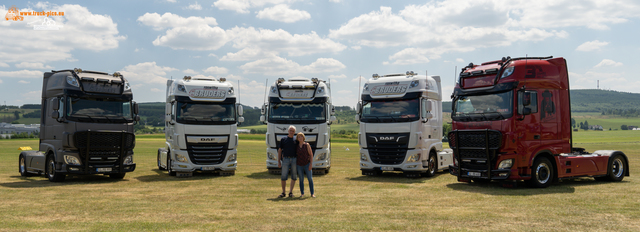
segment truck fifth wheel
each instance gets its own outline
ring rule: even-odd
[[[564,58],[541,57],[513,58],[507,57],[500,60],[483,63],[479,65],[470,64],[462,70],[452,96],[452,131],[448,135],[450,147],[454,150],[455,163],[449,169],[451,174],[457,176],[458,181],[465,182],[473,181],[486,182],[493,180],[512,182],[523,181],[533,187],[548,187],[554,180],[581,177],[593,177],[598,180],[621,181],[625,176],[629,176],[629,168],[627,156],[621,151],[601,150],[590,153],[581,148],[573,147],[572,140],[569,82],[566,62]]]
[[[361,97],[362,102],[358,103],[356,119],[360,122],[360,131],[358,137],[360,149],[360,168],[363,175],[375,175],[380,174],[384,171],[403,171],[407,177],[432,176],[439,170],[446,170],[453,162],[452,151],[443,151],[442,144],[442,97],[440,76],[419,75],[411,71],[404,74],[395,74],[380,76],[376,74],[365,83]]]
[[[135,171],[136,165],[133,161],[133,149],[135,145],[135,139],[133,126],[135,122],[139,120],[137,104],[132,101],[133,95],[128,81],[117,72],[111,75],[107,73],[76,69],[44,72],[41,107],[40,140],[39,151],[24,151],[19,154],[19,171],[22,176],[44,173],[47,178],[53,182],[64,181],[67,174],[103,174],[115,179],[122,179],[127,172]]]
[[[238,144],[237,125],[244,121],[242,106],[236,102],[236,94],[232,84],[224,78],[217,79],[213,78],[193,78],[186,75],[183,79],[167,81],[165,116],[165,147],[158,149],[157,158],[157,164],[160,170],[167,170],[169,174],[184,177],[191,176],[194,171],[203,172],[211,172],[223,175],[234,175],[237,165],[237,148]]]

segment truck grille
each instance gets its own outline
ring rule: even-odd
[[[367,146],[372,163],[379,164],[394,165],[403,163],[405,157],[408,149],[409,133],[375,133],[377,134],[370,133],[366,133]]]
[[[495,159],[502,142],[502,134],[498,131],[486,129],[488,130],[457,130],[453,131],[448,134],[450,148],[454,149],[454,154],[462,170],[484,171],[488,175],[493,168]],[[467,173],[463,171],[462,173]]]
[[[77,147],[81,157],[85,162],[86,164],[93,165],[98,165],[119,164],[122,157],[121,154],[125,154],[125,151],[132,150],[135,146],[135,137],[133,133],[121,132],[105,132],[85,131],[83,132],[76,132],[74,135],[75,146]]]
[[[227,138],[226,142],[220,143],[191,143],[187,142],[187,149],[191,162],[195,164],[204,165],[210,165],[219,164],[223,162],[225,158],[228,147],[229,140]]]

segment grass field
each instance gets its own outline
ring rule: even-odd
[[[618,183],[598,182],[589,177],[563,181],[545,189],[533,189],[521,187],[515,189],[501,188],[497,183],[485,184],[457,183],[455,177],[444,172],[431,178],[408,179],[397,173],[389,173],[376,177],[362,176],[358,167],[358,148],[355,140],[333,141],[332,169],[328,175],[314,177],[317,198],[276,198],[280,191],[279,176],[267,174],[265,166],[265,143],[261,135],[241,135],[236,176],[222,177],[207,174],[197,174],[190,178],[173,178],[156,168],[156,149],[163,145],[163,135],[137,136],[135,152],[136,171],[127,174],[124,180],[114,181],[106,177],[94,175],[67,178],[64,183],[51,183],[41,176],[24,178],[19,176],[17,169],[19,146],[37,147],[38,140],[0,140],[0,216],[0,231],[24,231],[28,230],[49,231],[154,231],[283,230],[325,230],[466,231],[640,231],[640,176],[636,174],[640,168],[640,133],[626,131],[574,132],[576,145],[591,151],[598,149],[618,149],[624,151],[630,159],[631,176]],[[295,195],[300,196],[296,183]]]

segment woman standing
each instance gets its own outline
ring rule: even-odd
[[[301,196],[299,197],[304,197],[304,175],[306,175],[309,183],[310,192],[312,197],[315,197],[314,192],[314,187],[312,175],[312,165],[313,155],[312,150],[309,144],[305,142],[305,136],[301,131],[296,135],[296,139],[298,142],[296,148],[297,159],[296,162],[297,166],[297,170],[300,181],[300,186]]]

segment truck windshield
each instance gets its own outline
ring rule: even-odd
[[[415,121],[419,119],[420,102],[418,98],[414,99],[388,100],[363,102],[362,111],[362,115],[360,120],[363,122],[377,123],[394,122],[404,122]]]
[[[222,104],[218,103],[211,103],[177,102],[176,113],[176,122],[186,124],[220,125],[225,124],[235,124],[236,122],[235,104],[233,103]]]
[[[269,122],[276,123],[290,123],[294,124],[311,123],[321,123],[326,122],[326,112],[324,103],[271,103],[269,111]]]
[[[503,93],[472,96],[461,96],[456,98],[453,103],[455,107],[451,118],[455,121],[483,121],[500,120],[511,117],[513,113],[513,91]]]
[[[89,122],[120,123],[133,121],[132,109],[132,105],[130,101],[121,101],[117,99],[86,98],[85,98],[67,97],[67,106],[66,117],[71,120]]]

